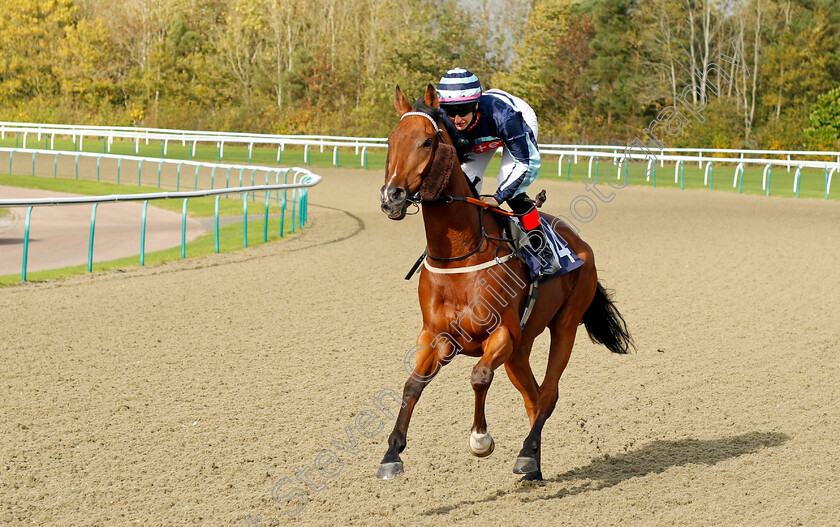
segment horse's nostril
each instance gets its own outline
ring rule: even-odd
[[[405,198],[406,194],[406,191],[402,188],[395,188],[392,195],[393,199],[399,201]]]

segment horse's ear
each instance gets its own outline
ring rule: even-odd
[[[429,201],[437,200],[446,186],[458,162],[455,148],[448,144],[442,142],[438,144],[432,164],[429,171],[423,180],[419,189],[419,194],[421,199]]]
[[[432,85],[428,83],[424,98],[424,102],[429,106],[435,109],[439,109],[439,103],[437,95],[437,91]]]
[[[396,109],[400,116],[412,110],[411,106],[398,85],[396,87],[394,103]]]

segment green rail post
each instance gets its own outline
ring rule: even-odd
[[[36,154],[37,153],[33,152],[32,157],[32,176],[36,175],[35,174],[35,166]]]
[[[599,159],[597,156],[595,159],[595,165],[596,179],[599,173]]]
[[[284,237],[285,212],[287,205],[287,201],[286,190],[283,190],[283,195],[281,203],[280,229],[280,238]]]
[[[767,181],[766,192],[766,196],[770,195],[771,182],[772,172],[772,165],[767,165]]]
[[[215,198],[214,214],[215,224],[215,253],[219,254],[220,250],[219,227],[219,201],[221,196],[218,194]]]
[[[653,188],[657,187],[656,186],[656,161],[655,158],[652,164],[653,171],[652,174]]]
[[[251,186],[254,186],[255,184],[255,173],[256,169],[252,169],[252,173],[251,175],[252,177]],[[251,197],[252,201],[255,201],[255,192],[251,192]]]
[[[195,176],[194,191],[198,190],[197,189],[197,186],[199,174],[200,165],[197,165],[196,167]]]
[[[119,158],[118,161],[117,174],[117,178],[116,182],[118,186],[120,184],[121,164],[122,158]]]
[[[57,178],[57,170],[59,154],[57,153],[55,154],[54,169],[54,178]]]
[[[10,151],[9,156],[9,175],[13,174],[12,173],[12,167],[13,157],[14,151]]]
[[[297,197],[298,193],[297,189],[292,189],[292,201],[291,224],[291,232],[294,233],[295,231],[296,213]]]
[[[103,137],[103,154],[107,153],[107,137]]]
[[[277,163],[277,164],[281,164],[282,145],[281,143],[279,146],[278,144]]]
[[[160,144],[160,158],[164,158],[164,141],[162,140]]]
[[[181,245],[181,258],[184,259],[185,257],[186,233],[186,223],[187,213],[188,199],[190,198],[186,198],[183,200],[182,213],[182,222]]]
[[[100,181],[100,171],[101,157],[98,157],[97,160],[97,181]]]
[[[800,195],[801,181],[802,179],[801,174],[801,170],[802,166],[798,167],[795,174],[796,186],[796,196],[798,199]]]
[[[264,226],[264,230],[263,235],[264,233],[263,242],[265,243],[267,242],[268,228],[268,222],[270,199],[270,191],[265,191],[265,205]]]
[[[740,172],[738,190],[739,194],[742,193],[742,189],[744,174],[745,169],[742,162],[736,168],[736,174],[740,168]]]
[[[75,177],[78,181],[78,175],[79,177],[78,170],[79,159],[80,155],[78,153],[75,158]]]
[[[215,166],[212,168],[211,175],[211,185],[210,189],[213,190],[214,188],[215,173],[217,168],[219,167]]]
[[[180,180],[181,168],[183,163],[179,163],[177,167],[177,175],[176,190],[179,191],[180,189]]]
[[[141,267],[145,265],[145,247],[147,216],[148,200],[144,200],[142,212],[141,233],[140,262]]]
[[[227,172],[226,170],[225,188],[229,188],[229,178],[232,167],[228,167]]]
[[[143,159],[140,159],[138,165],[138,187],[142,186],[141,185],[142,175],[142,169]]]
[[[567,168],[567,181],[571,180],[570,179],[571,170],[572,162],[572,157],[570,154]]]
[[[247,219],[248,211],[248,204],[247,193],[243,193],[243,247],[247,249],[248,235],[248,217]]]
[[[161,188],[161,177],[162,161],[159,161],[158,170],[158,178],[157,187],[160,188]]]
[[[28,206],[25,219],[25,230],[24,237],[23,256],[21,278],[23,282],[26,282],[27,278],[28,250],[29,244],[29,235],[30,231],[31,215],[34,206]]]
[[[713,190],[713,163],[710,161],[708,162],[709,166],[709,191]]]
[[[89,240],[89,247],[88,258],[87,271],[92,273],[93,254],[93,250],[95,227],[95,222],[98,203],[94,203],[92,208],[91,219],[90,233]]]
[[[684,164],[681,159],[678,163],[680,164],[680,186],[681,190],[684,190]]]
[[[829,171],[828,167],[825,167],[825,199],[827,200],[829,196]]]

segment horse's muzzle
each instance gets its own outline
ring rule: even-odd
[[[406,198],[407,196],[406,190],[398,187],[387,188],[384,186],[380,189],[381,209],[390,219],[397,220],[403,219],[406,215],[407,206],[408,202]]]

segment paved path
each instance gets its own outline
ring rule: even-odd
[[[34,208],[31,217],[29,250],[27,272],[59,268],[87,263],[91,213],[92,205],[68,205],[64,206],[42,206]],[[96,225],[94,240],[94,263],[140,254],[142,204],[138,202],[100,204],[97,210]],[[14,215],[14,219],[0,222],[0,275],[21,273],[26,207],[10,208]],[[181,213],[164,210],[150,205],[147,212],[147,227],[145,245],[147,253],[181,245]],[[66,197],[73,194],[0,186],[0,196],[11,199],[18,198]],[[199,221],[187,218],[186,241],[193,240],[205,231]]]

